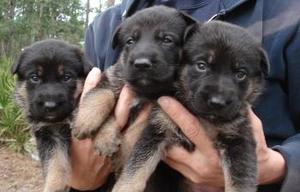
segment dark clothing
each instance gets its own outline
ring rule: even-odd
[[[300,30],[299,26],[300,22],[300,0],[203,0],[199,1],[195,0],[189,0],[183,1],[177,0],[150,0],[146,1],[142,0],[124,0],[122,4],[109,9],[96,17],[94,21],[89,27],[86,34],[86,52],[93,63],[102,70],[115,63],[119,54],[119,50],[113,50],[111,46],[111,41],[113,32],[117,25],[125,18],[131,15],[136,11],[154,4],[164,4],[179,9],[188,13],[200,21],[204,21],[213,15],[217,14],[215,18],[233,23],[246,28],[260,41],[267,52],[271,63],[271,68],[265,91],[255,109],[256,114],[262,120],[268,145],[279,151],[285,159],[287,167],[287,171],[284,181],[280,184],[264,186],[260,186],[259,191],[268,192],[295,192],[300,191],[300,163],[300,136],[299,132],[300,124]]]
[[[177,9],[181,10],[190,15],[194,15],[197,20],[204,22],[208,20],[214,15],[218,13],[221,8],[222,4],[221,5],[221,0],[183,0],[185,1],[179,0],[176,1],[172,0],[173,1],[165,0],[156,0],[154,5],[164,5],[172,7],[176,7]]]

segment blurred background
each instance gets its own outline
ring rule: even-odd
[[[0,192],[12,192],[16,191],[33,192],[41,191],[43,183],[39,162],[35,160],[34,148],[29,129],[24,120],[20,111],[13,101],[14,78],[10,73],[10,67],[17,58],[20,53],[22,48],[27,46],[36,41],[48,38],[52,38],[63,39],[69,42],[83,47],[84,39],[84,33],[89,23],[91,23],[95,16],[110,7],[120,3],[120,0],[0,0]]]

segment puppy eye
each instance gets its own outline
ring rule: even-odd
[[[63,81],[65,82],[69,82],[72,78],[73,77],[69,74],[64,74],[63,77]]]
[[[32,83],[39,83],[40,81],[40,77],[36,74],[31,74],[30,79]]]
[[[205,62],[201,61],[202,62],[198,62],[196,65],[197,70],[200,72],[206,72],[207,70],[207,64]]]
[[[244,80],[244,78],[245,80],[247,76],[247,72],[243,69],[241,69],[237,71],[235,75],[236,79],[240,81]]]
[[[162,42],[167,44],[172,43],[173,43],[173,38],[169,35],[165,35],[164,37],[163,35]]]
[[[126,45],[130,46],[131,45],[135,43],[135,41],[133,37],[129,37],[126,42]]]

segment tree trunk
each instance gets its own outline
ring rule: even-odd
[[[11,50],[12,52],[13,42],[13,38],[15,33],[15,29],[14,25],[10,25],[9,28],[9,36],[1,42],[4,44],[2,45],[4,54],[10,54]],[[7,4],[7,5],[6,9],[7,11],[4,16],[5,21],[3,22],[11,23],[14,19],[15,16],[16,0],[10,0]]]
[[[87,0],[86,5],[86,11],[85,26],[85,32],[87,29],[89,24],[89,20],[90,6],[90,0]]]
[[[16,4],[16,0],[10,0],[9,5],[8,19],[9,18],[11,21],[15,16],[15,12]]]

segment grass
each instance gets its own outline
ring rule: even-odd
[[[12,61],[11,59],[2,57],[0,60],[0,119],[0,140],[1,144],[7,145],[15,151],[20,152],[24,152],[25,143],[30,139],[30,133],[28,127],[22,115],[21,111],[15,103],[13,99],[14,82],[15,82],[13,77],[10,72],[10,68]]]

